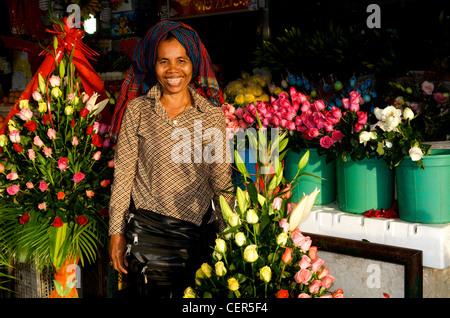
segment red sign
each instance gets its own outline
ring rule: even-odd
[[[249,10],[253,10],[257,9],[257,1],[245,0],[169,0],[169,14],[171,18],[185,17],[190,16],[209,14],[216,13],[226,13],[236,11]]]

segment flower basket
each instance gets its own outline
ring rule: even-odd
[[[336,201],[336,162],[334,159],[327,164],[326,155],[319,155],[317,149],[313,148],[310,148],[297,153],[291,150],[286,153],[284,166],[285,168],[285,176],[288,181],[294,178],[297,171],[299,162],[304,154],[309,150],[309,160],[305,167],[302,171],[309,173],[315,176],[304,175],[298,185],[292,191],[292,201],[298,203],[301,199],[304,193],[311,193],[317,187],[320,191],[316,198],[315,205],[322,205],[331,203]]]
[[[337,194],[338,207],[343,211],[352,213],[361,214],[371,209],[389,209],[392,205],[394,201],[394,173],[383,159],[377,158],[365,158],[361,160],[355,160],[348,158],[345,163],[342,158],[338,156],[336,164]]]
[[[450,149],[431,149],[430,154],[425,155],[422,160],[425,168],[421,169],[410,157],[406,157],[395,170],[397,186],[397,195],[400,218],[408,222],[431,223],[445,223],[450,222]]]

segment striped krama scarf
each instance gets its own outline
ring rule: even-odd
[[[157,82],[154,67],[157,58],[156,53],[158,45],[166,39],[170,32],[181,44],[185,48],[188,55],[193,64],[193,75],[194,83],[197,89],[202,95],[210,100],[214,105],[219,106],[223,103],[223,99],[219,85],[214,73],[211,60],[207,51],[200,38],[193,28],[181,22],[169,21],[161,21],[151,28],[147,33],[145,37],[141,39],[135,49],[131,67],[127,71],[126,76],[119,93],[119,98],[114,113],[111,126],[111,136],[114,141],[119,133],[122,119],[126,106],[130,100],[147,93]]]

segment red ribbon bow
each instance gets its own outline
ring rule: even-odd
[[[82,41],[85,32],[80,29],[72,28],[67,25],[65,17],[63,30],[60,25],[55,23],[53,25],[55,31],[47,30],[48,32],[56,34],[58,45],[56,52],[56,60],[58,64],[66,51],[70,55],[73,49],[73,56],[72,60],[81,79],[84,90],[90,96],[95,92],[99,94],[99,100],[103,100],[108,98],[104,88],[103,82],[88,61],[87,58],[93,59],[93,56],[98,56],[99,54],[85,45]],[[29,100],[32,94],[36,89],[38,85],[38,74],[40,73],[44,79],[51,75],[56,66],[55,57],[45,50],[39,54],[46,55],[45,59],[15,104],[6,118],[0,131],[0,134],[4,134],[9,120],[20,111],[19,104],[21,100]],[[107,123],[111,123],[111,115],[107,106],[102,113],[101,121]],[[49,50],[53,49],[53,45],[49,45]]]

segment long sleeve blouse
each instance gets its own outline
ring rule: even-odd
[[[193,105],[171,120],[160,101],[162,87],[155,85],[147,94],[130,101],[125,112],[121,129],[119,133],[114,156],[115,169],[110,204],[110,213],[109,234],[123,234],[131,200],[137,208],[141,208],[177,218],[199,225],[213,200],[215,210],[210,221],[218,220],[221,231],[226,227],[221,214],[219,200],[221,194],[231,206],[235,206],[232,191],[230,155],[227,145],[225,117],[221,107],[215,107],[189,85],[189,90],[193,101]]]

